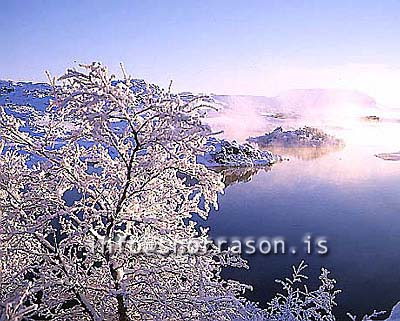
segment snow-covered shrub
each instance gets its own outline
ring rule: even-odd
[[[52,83],[54,100],[45,111],[32,109],[23,117],[16,111],[0,108],[0,245],[0,320],[19,320],[199,320],[227,320],[245,313],[241,300],[237,299],[246,287],[237,282],[223,280],[219,275],[223,266],[245,266],[241,259],[219,251],[208,239],[207,230],[198,229],[191,216],[195,213],[206,219],[211,206],[217,207],[217,192],[224,192],[220,175],[196,163],[196,155],[202,153],[209,128],[201,123],[203,104],[198,98],[185,102],[163,90],[155,96],[151,90],[131,91],[131,82],[114,82],[103,65],[95,64],[82,66],[83,70],[71,70]],[[208,245],[206,252],[199,255],[191,254],[185,242],[180,247],[181,252],[175,253],[174,240],[194,240]],[[133,250],[144,237],[157,243],[163,255],[137,253]]]
[[[266,311],[266,320],[273,321],[334,321],[335,317],[332,313],[332,309],[336,304],[335,299],[340,290],[335,289],[335,280],[329,278],[329,271],[323,268],[319,278],[321,283],[318,289],[310,291],[303,283],[308,277],[302,273],[308,266],[302,262],[299,266],[293,268],[292,278],[287,278],[284,280],[277,280],[282,286],[284,293],[279,293],[268,303],[268,307]]]

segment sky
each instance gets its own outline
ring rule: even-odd
[[[119,63],[123,62],[127,70],[133,77],[142,78],[165,87],[173,80],[173,90],[185,91],[230,94],[274,95],[287,89],[302,88],[342,88],[362,91],[387,104],[396,104],[398,88],[400,84],[400,0],[355,0],[351,1],[337,0],[316,1],[308,0],[249,0],[245,1],[227,0],[140,0],[91,0],[0,0],[0,28],[2,36],[0,47],[0,79],[35,81],[46,81],[44,71],[48,70],[54,75],[60,75],[68,68],[80,63],[99,61],[107,65],[112,72],[118,73]]]

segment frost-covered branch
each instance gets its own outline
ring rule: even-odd
[[[211,206],[217,207],[217,194],[224,191],[220,175],[196,163],[196,155],[203,152],[205,140],[210,133],[209,127],[202,124],[203,110],[207,105],[201,97],[185,102],[167,92],[148,87],[133,91],[128,77],[124,82],[115,80],[101,64],[95,64],[84,65],[78,70],[69,70],[56,81],[52,81],[54,99],[45,112],[26,108],[25,117],[20,117],[20,111],[3,106],[0,110],[0,227],[1,256],[0,285],[1,318],[32,320],[40,318],[59,320],[149,320],[153,319],[192,320],[203,318],[229,320],[231,315],[247,314],[239,298],[245,287],[236,282],[223,280],[219,274],[230,254],[220,252],[211,242],[208,251],[199,256],[190,254],[184,246],[181,254],[163,255],[149,255],[133,251],[135,242],[142,239],[157,239],[167,253],[174,253],[173,240],[194,240],[205,243],[209,241],[206,232],[199,232],[192,217],[195,213],[206,219]]]

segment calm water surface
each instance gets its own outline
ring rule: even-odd
[[[346,137],[347,146],[343,150],[322,152],[308,151],[286,151],[291,160],[274,166],[269,172],[264,170],[242,173],[247,182],[233,183],[237,177],[227,177],[231,184],[220,198],[220,209],[210,215],[207,225],[211,226],[212,237],[244,237],[283,236],[289,246],[297,246],[298,254],[260,255],[244,256],[249,260],[250,270],[224,270],[225,276],[254,286],[254,291],[247,293],[248,298],[259,302],[263,308],[280,288],[273,280],[291,275],[290,267],[303,259],[308,263],[309,285],[315,288],[318,284],[318,275],[321,267],[327,267],[337,281],[337,287],[343,290],[337,300],[339,306],[335,310],[339,320],[346,320],[346,311],[361,315],[376,310],[390,310],[400,299],[400,162],[383,161],[373,155],[380,152],[392,152],[400,150],[400,145],[395,142],[399,137],[399,125],[361,125],[355,129],[339,130],[339,136]],[[324,236],[328,241],[329,253],[323,256],[316,254],[305,254],[302,239],[309,232],[313,237]]]

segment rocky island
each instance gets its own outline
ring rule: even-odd
[[[376,154],[375,156],[384,160],[391,161],[400,161],[400,152],[395,152],[391,153],[384,153]]]
[[[321,130],[316,128],[306,126],[295,130],[284,131],[282,127],[278,127],[271,132],[260,136],[247,138],[249,143],[256,143],[258,146],[263,148],[268,147],[321,147],[342,146],[345,144],[342,140],[335,137],[327,134]]]

